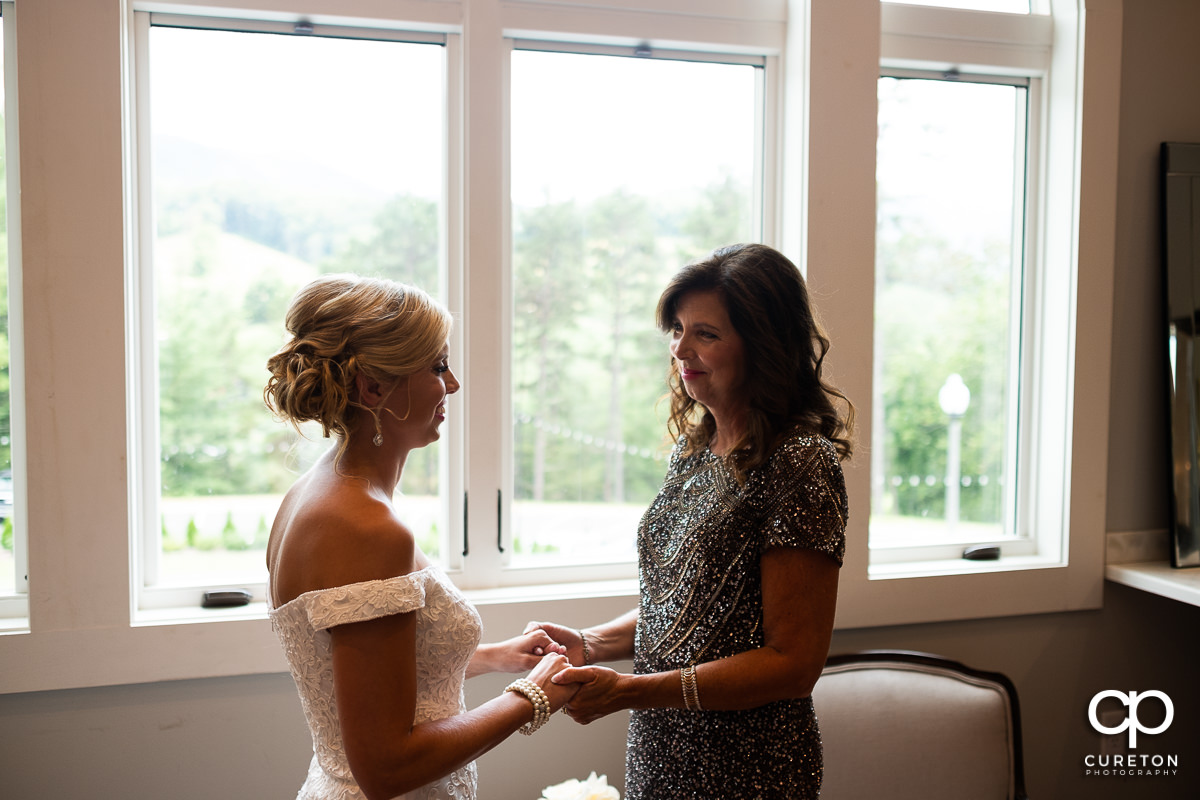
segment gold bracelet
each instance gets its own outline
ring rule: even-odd
[[[699,711],[703,710],[699,699],[698,684],[695,665],[689,665],[680,669],[680,675],[685,706],[689,711]]]
[[[512,682],[504,691],[513,692],[523,695],[533,706],[534,710],[533,720],[518,729],[523,735],[530,735],[541,727],[551,718],[551,705],[547,696],[538,684],[526,678],[522,678]]]
[[[587,640],[582,629],[578,631],[581,640],[582,648],[582,653],[584,665],[591,665],[591,658],[590,651]]]

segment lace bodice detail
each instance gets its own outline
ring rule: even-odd
[[[270,621],[283,646],[313,740],[314,754],[307,778],[298,795],[298,800],[358,800],[364,797],[352,776],[346,759],[334,697],[330,627],[416,611],[416,724],[465,712],[463,686],[467,665],[480,641],[482,626],[477,611],[437,567],[428,567],[412,574],[308,592],[270,612]],[[403,796],[407,800],[473,800],[476,796],[476,774],[473,762],[447,777]]]

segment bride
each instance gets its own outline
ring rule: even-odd
[[[298,798],[476,798],[475,759],[517,731],[532,733],[574,694],[576,685],[556,686],[550,678],[569,665],[562,648],[540,629],[499,643],[480,645],[481,623],[477,612],[440,570],[422,553],[391,501],[409,452],[438,440],[448,398],[461,387],[448,364],[449,313],[419,289],[385,280],[330,274],[314,281],[295,295],[285,321],[291,340],[267,362],[271,374],[263,396],[275,414],[295,425],[314,420],[337,442],[286,494],[273,525],[267,552],[270,619],[285,651],[313,740],[314,755]],[[487,672],[518,672],[532,670],[501,695],[467,712],[463,697],[463,679]]]

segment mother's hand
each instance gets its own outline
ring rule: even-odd
[[[493,671],[514,673],[534,669],[546,655],[566,655],[567,648],[558,643],[544,629],[529,630],[518,636],[494,644],[492,658]]]
[[[628,677],[609,668],[597,666],[565,668],[553,676],[553,682],[559,684],[572,684],[578,687],[578,691],[565,706],[565,713],[581,724],[588,724],[609,714],[626,708],[623,702],[622,682]]]

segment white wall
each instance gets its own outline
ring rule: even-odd
[[[978,667],[1008,672],[1022,693],[1028,789],[1034,798],[1191,798],[1200,794],[1200,687],[1194,677],[1200,660],[1200,609],[1108,584],[1103,610],[837,632],[834,651],[887,646],[939,652]],[[307,763],[307,735],[289,677],[268,675],[0,696],[0,796],[19,798],[269,798],[293,796]],[[1164,421],[1158,229],[1157,147],[1165,139],[1200,141],[1200,49],[1193,40],[1200,27],[1200,5],[1191,0],[1129,0],[1124,7],[1120,160],[1107,514],[1109,531],[1166,529],[1168,494]],[[536,800],[541,786],[596,770],[623,784],[623,725],[619,717],[583,729],[560,717],[535,737],[514,737],[479,762],[485,799]],[[1156,741],[1156,748],[1182,753],[1181,775],[1151,783],[1083,778],[1082,758],[1098,748],[1098,737],[1086,724],[1087,701],[1097,690],[1164,690],[1176,701],[1176,723]],[[101,229],[48,231],[57,239],[39,264],[35,282],[52,285],[61,259],[112,258],[119,250],[119,216]],[[59,434],[74,437],[80,463],[124,446],[120,432],[95,432],[81,419]],[[70,198],[37,196],[37,187],[53,170],[79,169],[77,180],[94,180],[81,163],[70,163],[64,163],[22,163],[40,213],[47,203],[70,204]],[[80,286],[75,306],[50,312],[74,314],[87,321],[92,302],[120,303],[119,285]],[[77,0],[72,5],[102,26],[116,24],[111,0]],[[81,95],[81,125],[112,129],[112,120]],[[106,381],[96,355],[79,355],[80,375],[92,383]],[[473,704],[501,688],[503,677],[473,681],[468,700]],[[85,36],[75,44],[87,69],[110,69],[106,56],[88,55]],[[33,152],[52,153],[53,142],[41,142]],[[62,335],[55,330],[35,328],[32,335]],[[120,363],[120,352],[98,355]],[[79,347],[64,339],[63,351]],[[87,491],[83,480],[72,491]]]

